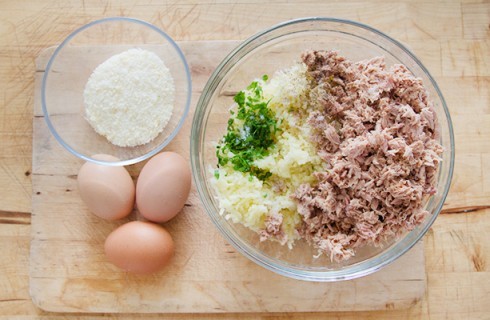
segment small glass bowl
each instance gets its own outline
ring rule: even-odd
[[[63,147],[79,158],[96,163],[117,166],[134,164],[150,157],[162,150],[175,136],[182,126],[189,109],[191,97],[191,79],[188,65],[182,52],[174,40],[164,32],[151,24],[137,19],[122,17],[113,17],[94,21],[74,31],[57,47],[47,65],[42,82],[42,108],[46,122],[52,134]],[[112,144],[104,137],[96,133],[85,118],[83,94],[86,83],[95,68],[112,56],[132,48],[141,48],[157,54],[169,69],[174,80],[175,94],[173,113],[164,130],[154,139],[148,143],[134,147],[120,147]],[[97,154],[108,154],[120,159],[113,162],[97,160],[92,157]]]
[[[416,244],[428,230],[440,212],[449,189],[453,171],[454,157],[454,139],[450,116],[444,99],[436,83],[422,63],[406,48],[397,41],[370,27],[356,22],[327,18],[306,18],[282,23],[251,37],[230,53],[217,68],[207,83],[201,96],[194,116],[191,137],[191,162],[195,184],[207,213],[226,240],[234,246],[237,251],[258,264],[281,275],[297,279],[313,281],[336,281],[352,279],[367,275],[394,261]],[[415,76],[422,79],[433,101],[440,125],[440,142],[444,148],[443,159],[438,172],[437,193],[425,202],[425,207],[430,213],[422,224],[398,238],[393,238],[378,247],[372,245],[356,249],[356,255],[345,262],[333,262],[325,255],[315,259],[316,250],[304,241],[297,242],[292,250],[275,242],[270,241],[260,242],[258,235],[239,224],[235,224],[220,214],[215,192],[210,184],[212,173],[210,169],[216,167],[217,161],[215,153],[216,144],[226,132],[229,109],[233,102],[234,94],[246,87],[249,83],[265,74],[273,75],[275,71],[291,66],[294,61],[298,61],[301,53],[307,50],[335,49],[352,61],[364,60],[384,55],[387,67],[399,62],[408,67]]]

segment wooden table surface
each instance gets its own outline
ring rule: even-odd
[[[261,0],[113,1],[68,1],[0,0],[0,288],[0,319],[222,319],[229,318],[252,319],[321,319],[336,318],[357,319],[361,318],[378,319],[490,319],[490,2],[486,0],[453,1],[367,0],[350,1],[273,0],[264,5]],[[200,315],[163,315],[53,314],[37,309],[30,300],[28,277],[31,199],[32,116],[34,93],[34,59],[44,48],[58,44],[74,29],[96,18],[121,15],[139,18],[157,25],[178,40],[245,39],[258,31],[288,19],[317,15],[351,19],[371,25],[404,43],[418,55],[439,84],[447,101],[452,116],[456,140],[456,161],[453,182],[444,210],[424,239],[428,285],[425,297],[410,309],[363,313]]]

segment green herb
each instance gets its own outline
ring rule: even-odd
[[[260,82],[255,80],[244,90],[237,93],[234,98],[237,105],[236,112],[230,111],[231,116],[228,122],[227,131],[216,151],[219,166],[223,166],[231,163],[235,171],[248,172],[261,180],[267,179],[272,173],[259,169],[252,164],[254,160],[262,158],[268,154],[268,150],[275,142],[275,134],[278,130],[277,123],[274,112],[268,107],[269,101],[265,100]],[[268,79],[267,75],[263,75],[262,80],[265,81]]]
[[[217,179],[219,179],[220,174],[219,176],[219,170],[215,169],[217,170],[214,170],[214,177]]]

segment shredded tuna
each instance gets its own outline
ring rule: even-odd
[[[316,145],[319,156],[327,162],[328,171],[315,173],[317,184],[302,184],[292,196],[297,200],[298,210],[304,222],[299,231],[301,236],[317,247],[320,253],[328,254],[332,260],[341,261],[353,256],[357,247],[368,244],[378,244],[389,237],[399,235],[421,223],[428,212],[423,208],[424,200],[436,192],[435,186],[437,169],[441,160],[442,146],[437,142],[438,134],[436,113],[421,80],[414,77],[404,65],[395,65],[387,70],[383,57],[355,63],[349,61],[334,51],[308,51],[301,56],[307,67],[307,73],[320,95],[315,96],[321,106],[320,110],[311,112],[308,122],[314,130],[310,140]],[[274,234],[277,222],[273,216],[267,223],[266,234]]]
[[[287,237],[282,230],[283,216],[276,212],[272,212],[266,219],[265,224],[265,228],[259,232],[260,237],[260,241],[264,241],[272,237],[278,240],[283,245],[288,241]]]

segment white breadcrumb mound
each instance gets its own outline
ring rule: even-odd
[[[258,168],[271,172],[271,176],[264,182],[249,174],[233,170],[232,165],[228,164],[219,168],[209,168],[212,172],[211,184],[216,192],[220,212],[235,223],[240,223],[254,231],[261,232],[266,226],[266,220],[273,212],[282,215],[283,221],[280,229],[286,237],[281,239],[269,238],[283,242],[291,248],[296,240],[300,238],[297,230],[302,222],[301,217],[297,211],[297,205],[290,195],[303,183],[313,183],[313,172],[322,170],[323,162],[317,154],[314,146],[309,140],[309,126],[297,115],[307,111],[308,105],[308,85],[305,65],[298,63],[290,68],[276,72],[269,82],[257,80],[262,86],[264,96],[269,102],[269,106],[275,113],[280,129],[277,134],[275,144],[270,150],[266,157],[253,161]]]
[[[85,87],[84,94],[85,112],[87,120],[97,133],[107,138],[112,144],[123,147],[131,147],[146,144],[155,138],[166,126],[172,115],[175,93],[174,81],[169,70],[161,59],[155,53],[141,49],[131,49],[113,56],[101,64],[94,70]]]

